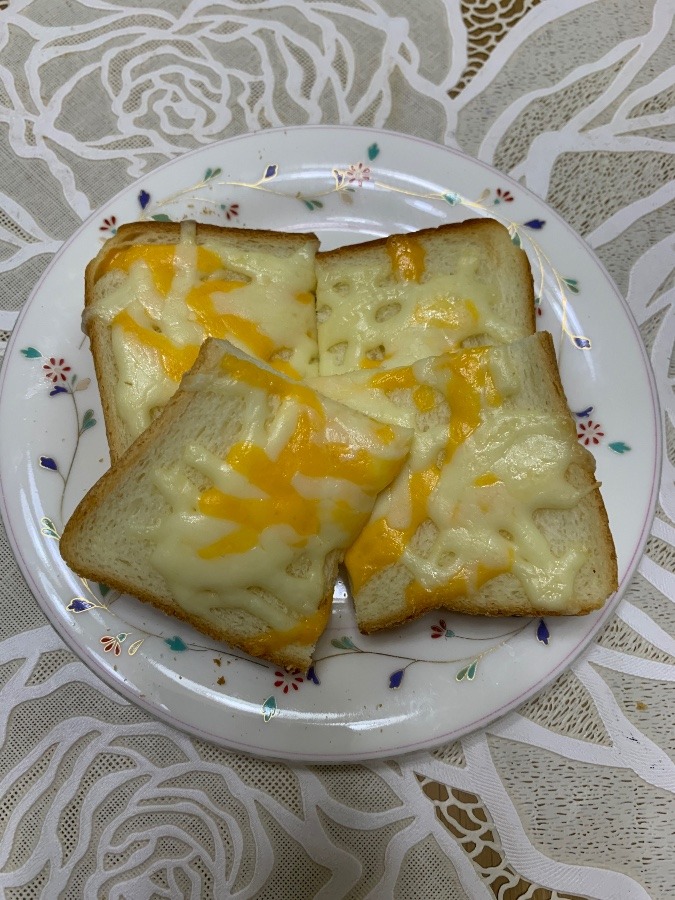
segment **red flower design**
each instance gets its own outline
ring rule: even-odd
[[[55,384],[62,380],[64,382],[68,379],[66,373],[71,372],[71,367],[66,365],[64,359],[49,358],[48,362],[42,366],[45,371],[45,377]]]
[[[512,202],[514,199],[513,195],[507,190],[503,190],[500,188],[496,188],[496,199],[494,200],[494,204],[497,204],[501,202]]]
[[[104,218],[103,223],[98,229],[103,232],[108,231],[112,231],[113,235],[116,231],[116,227],[117,221],[116,216],[112,215],[109,217]]]
[[[239,203],[232,203],[230,204],[221,204],[221,208],[225,214],[227,220],[231,220],[239,216]]]
[[[585,446],[594,445],[598,445],[605,434],[600,424],[590,419],[586,422],[578,423],[577,437]]]
[[[107,636],[107,635],[100,638],[100,642],[103,646],[104,652],[113,652],[115,656],[119,656],[121,653],[121,644],[117,637]]]
[[[274,683],[274,687],[282,687],[283,693],[288,694],[291,689],[295,691],[299,690],[299,685],[303,683],[304,678],[296,672],[286,673],[276,669],[275,674],[276,679]]]
[[[446,636],[447,630],[446,623],[444,619],[440,619],[437,624],[431,625],[431,639],[437,639]]]

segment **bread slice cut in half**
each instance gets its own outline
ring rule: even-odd
[[[505,346],[461,350],[389,370],[313,379],[311,383],[324,393],[389,424],[412,427],[415,433],[409,459],[396,480],[378,499],[369,521],[345,556],[360,630],[366,633],[405,622],[437,607],[480,616],[582,615],[600,607],[617,587],[616,557],[605,508],[596,482],[594,457],[579,444],[561,384],[551,337],[543,332]]]
[[[133,595],[211,636],[289,669],[307,670],[313,650],[328,620],[338,563],[369,517],[378,494],[395,478],[406,458],[412,435],[409,430],[384,424],[322,396],[308,386],[248,357],[226,342],[207,339],[195,365],[161,413],[111,469],[89,491],[68,522],[60,542],[61,555],[76,573]]]
[[[530,335],[535,331],[535,311],[532,275],[525,252],[514,245],[507,229],[493,219],[476,219],[317,254],[317,318],[321,375],[332,375],[362,369],[376,369],[396,367],[465,346],[502,344]]]
[[[111,457],[113,463],[153,419],[176,390],[183,374],[190,369],[204,340],[209,336],[228,340],[247,353],[294,377],[318,373],[315,303],[315,257],[319,239],[311,235],[226,228],[194,223],[141,222],[121,226],[86,269],[84,327],[89,336],[102,401]]]

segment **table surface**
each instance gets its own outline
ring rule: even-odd
[[[543,693],[492,726],[448,746],[396,760],[343,767],[269,764],[197,741],[155,720],[104,685],[65,647],[30,596],[0,532],[0,891],[6,898],[343,898],[601,898],[625,900],[673,897],[675,813],[675,536],[673,352],[675,333],[675,155],[674,1],[624,0],[432,0],[410,5],[398,0],[277,0],[126,2],[119,0],[11,0],[0,4],[0,351],[19,310],[53,254],[86,217],[134,179],[185,151],[222,138],[272,126],[324,123],[374,126],[408,133],[460,149],[515,177],[556,208],[598,254],[631,306],[656,373],[667,445],[656,520],[640,568],[609,626],[583,657]]]

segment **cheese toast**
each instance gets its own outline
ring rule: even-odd
[[[581,615],[601,607],[617,586],[616,556],[603,502],[595,478],[595,459],[578,441],[559,376],[552,340],[548,333],[539,333],[507,346],[465,349],[393,369],[312,379],[310,383],[324,394],[391,425],[412,427],[415,433],[409,459],[394,483],[379,497],[369,522],[345,555],[360,630],[366,633],[402,623],[437,608],[481,616]]]
[[[312,651],[328,620],[338,563],[369,517],[378,494],[394,479],[406,458],[412,436],[409,430],[381,423],[320,395],[308,386],[248,357],[226,342],[208,338],[194,366],[160,414],[82,500],[66,526],[59,545],[64,560],[79,575],[131,594],[191,624],[202,632],[276,664],[303,671],[310,667]]]
[[[318,373],[314,288],[315,280],[314,257],[319,244],[316,236],[226,228],[189,222],[140,222],[121,226],[86,268],[83,326],[89,336],[102,401],[111,459],[113,463],[149,424],[176,390],[183,374],[190,369],[205,338],[211,336],[228,340],[243,350],[295,378]]]
[[[532,275],[525,252],[514,245],[505,226],[487,217],[401,235],[316,254],[319,375],[334,375],[356,370],[396,367],[468,345],[507,343],[535,332],[535,310]]]

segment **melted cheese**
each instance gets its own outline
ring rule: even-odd
[[[292,645],[310,646],[315,644],[325,629],[331,612],[330,603],[326,603],[314,613],[300,620],[297,624],[286,630],[274,630],[270,629],[245,641],[245,648],[251,655],[258,656],[265,655]]]
[[[199,382],[198,391],[216,390],[240,399],[242,431],[221,458],[196,442],[187,448],[181,470],[157,470],[152,478],[171,511],[156,524],[152,565],[160,572],[182,609],[216,626],[223,611],[245,616],[255,636],[242,643],[250,653],[259,654],[295,643],[313,643],[325,626],[329,605],[320,606],[327,589],[324,571],[328,554],[348,546],[368,519],[378,493],[393,480],[402,465],[410,443],[410,433],[368,419],[319,396],[305,384],[291,380],[240,357],[224,353],[219,372]]]
[[[176,389],[183,374],[191,367],[206,336],[223,338],[294,378],[316,373],[317,348],[313,290],[314,280],[313,249],[306,247],[286,257],[260,251],[245,251],[210,238],[197,246],[194,223],[183,223],[179,244],[137,244],[115,249],[98,265],[97,280],[118,273],[110,283],[86,312],[110,324],[113,350],[117,372],[115,397],[117,410],[131,441],[149,425],[157,408],[165,404]]]
[[[393,368],[458,348],[466,339],[480,335],[486,337],[485,343],[507,343],[525,335],[522,328],[500,317],[495,310],[500,293],[499,274],[489,267],[480,267],[478,252],[467,251],[451,273],[438,272],[426,260],[423,245],[413,236],[396,235],[387,240],[385,253],[376,262],[371,254],[364,263],[356,256],[339,276],[329,268],[318,273],[317,300],[323,315],[319,318],[318,331],[321,375],[339,374],[364,368]]]
[[[391,262],[392,271],[399,281],[414,281],[419,283],[425,272],[425,251],[418,239],[409,235],[393,235],[387,239],[386,244],[387,252]]]
[[[330,396],[339,396],[359,409],[388,421],[392,408],[397,410],[396,420],[417,428],[407,465],[391,487],[378,500],[370,520],[344,558],[356,595],[376,576],[394,566],[402,566],[409,575],[406,598],[411,611],[452,603],[454,597],[475,593],[490,579],[507,572],[517,577],[530,601],[554,611],[564,609],[572,594],[574,580],[587,555],[582,546],[575,546],[560,556],[555,555],[537,523],[536,510],[573,508],[582,495],[564,477],[580,449],[570,437],[570,421],[562,415],[521,410],[508,398],[518,393],[519,381],[504,355],[487,347],[453,353],[388,372],[315,379],[313,383]],[[424,432],[418,424],[431,396],[436,398],[438,416]],[[400,407],[406,407],[407,416],[401,416]]]

